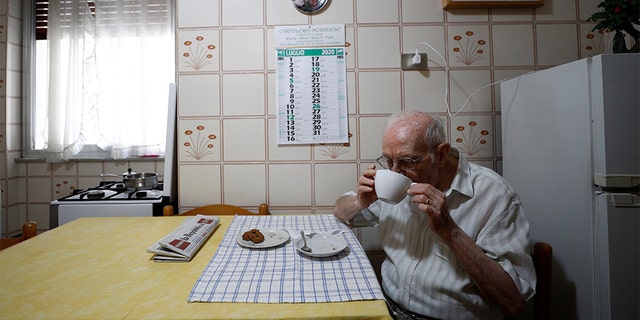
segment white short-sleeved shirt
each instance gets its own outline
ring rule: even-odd
[[[382,267],[383,288],[394,301],[410,311],[441,319],[494,319],[503,317],[496,305],[483,298],[478,289],[458,263],[450,249],[429,228],[429,217],[410,202],[412,197],[408,196],[400,203],[394,206],[378,200],[352,220],[354,226],[378,225],[381,244],[387,255]],[[460,155],[458,170],[450,188],[445,193],[450,214],[459,227],[491,258],[499,263],[511,277],[525,299],[529,299],[533,295],[536,281],[535,271],[528,249],[529,224],[522,209],[518,196],[502,177],[490,169],[468,162]]]

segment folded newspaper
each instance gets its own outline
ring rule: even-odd
[[[195,215],[197,216],[189,216],[174,230],[156,243],[147,248],[147,252],[154,253],[153,260],[157,262],[189,262],[220,223],[220,218],[216,216]]]

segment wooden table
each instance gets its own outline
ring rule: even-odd
[[[188,303],[187,298],[195,282],[213,255],[233,217],[221,215],[221,224],[193,260],[187,263],[159,263],[151,261],[151,255],[145,251],[148,246],[176,228],[185,217],[164,217],[82,218],[56,228],[0,252],[0,318],[5,319],[237,319],[390,319],[385,302],[381,300],[334,303],[298,303],[278,304],[256,303]]]

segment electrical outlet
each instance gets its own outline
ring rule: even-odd
[[[404,70],[428,70],[428,63],[427,54],[423,53],[419,53],[421,62],[418,64],[414,64],[413,62],[413,58],[415,54],[416,53],[411,53],[409,54],[401,54],[401,69]]]

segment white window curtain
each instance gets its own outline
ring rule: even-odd
[[[49,2],[49,16],[47,36],[49,60],[48,81],[48,100],[45,136],[46,143],[45,154],[48,162],[64,161],[79,153],[86,144],[95,144],[102,149],[109,151],[114,160],[145,155],[164,154],[167,119],[167,102],[169,83],[174,81],[174,53],[170,7],[170,0],[62,0]]]

